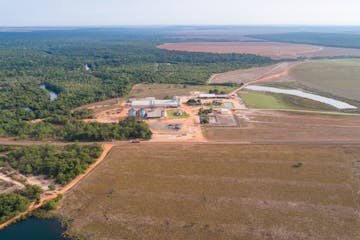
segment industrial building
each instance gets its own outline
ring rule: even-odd
[[[142,108],[136,111],[134,108],[130,108],[132,109],[129,109],[128,114],[129,117],[136,117],[144,119],[164,118],[168,117],[167,116],[167,114],[166,110],[155,109],[148,111]]]
[[[199,94],[199,98],[202,99],[229,99],[230,97],[229,95],[225,95],[209,94]]]
[[[157,100],[153,98],[149,98],[141,100],[133,99],[135,100],[130,100],[132,109],[133,108],[176,108],[181,106],[181,102],[180,98],[174,97],[173,99],[167,100]]]
[[[138,109],[136,116],[139,118],[144,118],[142,119],[147,118],[147,113],[144,109],[140,109],[139,111]]]
[[[166,110],[150,110],[152,111],[148,111],[147,114],[147,118],[150,119],[159,118],[163,118],[167,117],[167,113]]]
[[[131,117],[136,117],[137,113],[137,111],[133,108],[132,108],[128,110],[128,116]]]

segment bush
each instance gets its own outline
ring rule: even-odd
[[[56,209],[56,205],[58,201],[60,201],[63,197],[62,193],[61,195],[60,193],[56,198],[45,203],[41,208],[42,210],[49,211]]]
[[[201,101],[199,100],[193,99],[189,99],[186,103],[187,105],[192,106],[197,106],[201,105]]]
[[[201,116],[200,119],[200,124],[209,124],[209,118],[206,116]]]
[[[18,194],[27,198],[31,200],[36,200],[40,199],[40,196],[43,192],[42,188],[36,185],[27,185],[26,187],[18,192]]]
[[[25,211],[28,207],[30,203],[29,199],[18,194],[0,194],[0,223],[5,221],[13,217],[19,213]]]
[[[200,108],[198,114],[198,115],[202,116],[203,115],[207,115],[213,112],[213,109],[212,108],[206,109]]]

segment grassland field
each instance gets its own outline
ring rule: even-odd
[[[72,223],[69,232],[82,234],[87,239],[205,239],[317,239],[358,239],[360,223],[357,213],[359,209],[359,199],[356,193],[358,187],[353,179],[352,162],[360,157],[360,148],[356,146],[318,146],[260,145],[195,145],[185,144],[169,145],[126,145],[115,148],[95,171],[66,195],[57,212]]]
[[[181,114],[182,115],[176,115],[176,114],[178,110],[174,109],[172,110],[168,110],[167,113],[167,118],[170,119],[179,119],[188,118],[190,115],[186,112],[182,111]]]
[[[239,94],[241,98],[244,102],[248,108],[263,109],[292,109],[315,110],[332,111],[336,111],[336,109],[326,104],[299,97],[289,95],[258,92],[252,91],[241,91]]]
[[[336,60],[324,60],[307,62],[296,66],[290,70],[290,76],[296,81],[311,88],[331,93],[331,94],[350,99],[360,101],[360,59],[338,59]]]

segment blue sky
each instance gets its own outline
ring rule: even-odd
[[[55,0],[0,0],[0,26],[60,26],[139,25],[255,25],[360,25],[360,0],[354,0]]]

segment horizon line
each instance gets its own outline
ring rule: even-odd
[[[360,24],[349,25],[319,24],[116,24],[112,25],[108,24],[100,25],[92,25],[87,25],[0,25],[0,28],[58,28],[86,28],[101,27],[105,28],[112,27],[360,27]]]

